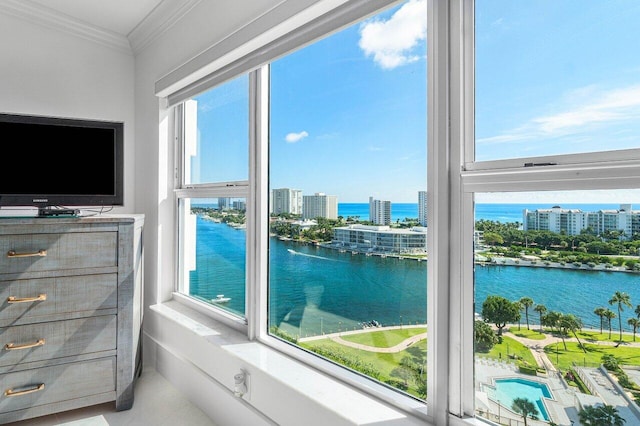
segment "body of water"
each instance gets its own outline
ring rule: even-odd
[[[359,328],[361,323],[375,320],[384,325],[426,323],[426,298],[427,262],[398,258],[360,255],[270,238],[269,250],[270,262],[269,316],[271,324],[279,325],[284,322],[300,329],[303,336]],[[575,314],[589,327],[599,328],[599,318],[592,312],[599,306],[618,311],[607,303],[616,290],[628,293],[634,307],[640,303],[640,275],[621,272],[587,271],[509,266],[476,267],[475,282],[476,312],[480,312],[482,304],[487,295],[500,295],[512,300],[529,297],[549,310]],[[198,218],[197,238],[198,250],[196,270],[191,273],[190,292],[208,299],[222,293],[231,299],[227,306],[232,310],[242,313],[244,306],[244,247],[245,231]],[[635,316],[632,308],[627,308],[622,314],[624,328],[628,318]],[[530,311],[530,323],[538,323],[537,313]],[[617,330],[618,319],[612,322]]]

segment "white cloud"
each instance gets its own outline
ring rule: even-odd
[[[547,138],[587,132],[595,125],[613,122],[636,120],[640,119],[640,85],[638,85],[607,91],[598,91],[591,86],[573,91],[567,106],[561,111],[550,115],[534,118],[520,127],[512,129],[500,135],[477,139],[477,143],[502,143],[535,138]]]
[[[392,69],[405,64],[417,61],[423,54],[416,54],[415,50],[422,40],[426,40],[427,24],[427,7],[426,0],[411,0],[400,8],[387,20],[372,20],[364,22],[360,28],[360,36],[359,47],[364,51],[366,56],[373,56],[374,61],[384,69]]]
[[[308,132],[304,131],[297,133],[288,133],[285,137],[286,142],[289,143],[296,143],[305,138],[309,136]]]

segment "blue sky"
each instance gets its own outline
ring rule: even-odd
[[[426,0],[411,0],[274,61],[271,71],[270,164],[271,188],[300,188],[306,196],[320,191],[338,197],[338,202],[367,202],[369,196],[394,202],[417,202],[417,191],[426,189]],[[640,2],[633,0],[600,1],[539,0],[534,2],[506,0],[476,0],[476,155],[478,160],[635,148],[640,147]],[[222,140],[246,140],[246,127],[228,125],[235,120],[246,122],[246,77],[219,88],[214,100],[203,95],[200,104],[201,138],[210,125]],[[227,144],[216,153],[226,160],[216,168],[230,180],[246,179],[246,155]],[[601,202],[583,194],[528,194],[501,196],[505,202],[553,202],[560,196],[564,202]],[[603,202],[640,202],[640,190],[614,194],[610,191],[592,193]],[[481,195],[478,200],[499,200],[497,196]],[[210,120],[208,111],[218,111]]]

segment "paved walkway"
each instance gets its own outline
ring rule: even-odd
[[[415,343],[428,337],[426,332],[408,338],[396,345],[391,347],[375,347],[353,342],[342,339],[340,336],[332,336],[331,340],[340,344],[347,346],[372,352],[387,353],[396,353],[401,351],[405,349]]]

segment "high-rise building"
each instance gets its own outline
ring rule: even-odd
[[[313,219],[319,217],[331,219],[337,219],[337,196],[333,195],[327,195],[323,193],[316,193],[313,195],[307,195],[303,196],[303,219]]]
[[[591,212],[585,212],[579,209],[564,209],[559,206],[555,206],[549,209],[523,210],[523,230],[543,230],[557,233],[564,232],[569,235],[579,235],[582,230],[589,229],[596,234],[600,235],[607,231],[622,231],[621,239],[630,239],[635,233],[640,232],[640,211],[633,211],[631,204],[622,204],[618,210],[602,210]]]
[[[371,197],[369,199],[369,220],[377,225],[389,225],[391,222],[391,201],[376,200]]]
[[[296,214],[302,214],[303,199],[301,190],[285,188],[271,190],[271,207],[270,211],[275,214],[287,213]]]
[[[421,226],[427,226],[427,191],[418,191],[418,220]]]
[[[231,199],[226,197],[219,197],[218,200],[218,209],[221,210],[229,210],[231,207]]]

